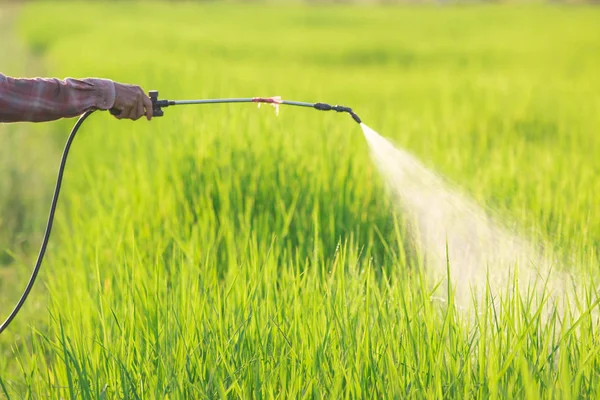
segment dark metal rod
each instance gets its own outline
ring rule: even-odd
[[[281,104],[296,106],[309,107],[314,107],[314,103],[301,102],[285,100],[282,100]]]
[[[277,106],[280,104],[285,105],[313,108],[322,111],[326,111],[347,112],[357,123],[361,123],[360,119],[352,109],[348,107],[337,105],[332,105],[325,103],[314,103],[285,100],[278,96],[272,97],[229,98],[211,99],[174,100],[166,100],[158,99],[158,91],[150,91],[149,94],[153,104],[153,116],[163,116],[162,108],[177,105],[212,104],[237,103],[255,103],[259,104],[263,103],[270,104]],[[121,111],[115,110],[113,114],[117,115]]]
[[[200,104],[205,104],[228,103],[238,103],[253,102],[253,98],[224,98],[222,99],[209,99],[187,100],[179,100],[169,101],[169,105],[179,105]]]
[[[185,100],[168,100],[169,105],[180,105],[203,104],[233,103],[268,103],[265,101],[259,101],[255,98],[224,98],[220,99],[207,99]],[[284,100],[279,101],[281,102],[273,102],[273,104],[281,104],[295,106],[310,107],[314,107],[314,103],[303,102]]]

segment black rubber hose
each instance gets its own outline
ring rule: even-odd
[[[17,315],[24,304],[33,287],[41,267],[49,240],[53,224],[64,172],[69,151],[72,143],[80,127],[87,117],[94,112],[93,110],[85,113],[79,118],[72,129],[67,141],[62,155],[53,197],[45,232],[40,250],[37,259],[35,267],[26,287],[17,304],[9,316],[0,326],[0,334],[7,328]]]

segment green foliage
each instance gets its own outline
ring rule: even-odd
[[[433,302],[419,260],[407,240],[405,223],[396,213],[356,125],[348,116],[284,107],[277,118],[270,106],[236,105],[167,108],[165,117],[149,122],[116,121],[105,113],[94,114],[84,126],[69,161],[55,232],[41,278],[49,295],[31,300],[48,307],[31,320],[21,321],[0,339],[0,396],[50,398],[301,398],[390,397],[394,398],[597,397],[600,357],[596,321],[587,314],[577,320],[556,313],[547,320],[516,293],[503,299],[503,314],[490,306],[472,320],[449,303]],[[367,123],[464,188],[481,204],[493,207],[573,258],[582,271],[597,266],[600,247],[599,181],[600,69],[599,11],[595,9],[540,6],[405,7],[229,5],[177,3],[39,3],[27,5],[20,17],[20,34],[44,59],[52,76],[102,76],[159,90],[164,98],[279,96],[295,100],[324,101],[352,106]],[[594,288],[589,286],[581,310],[594,305]]]

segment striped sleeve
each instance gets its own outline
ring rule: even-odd
[[[105,79],[95,78],[76,79],[68,78],[61,80],[54,78],[13,78],[0,74],[0,122],[17,122],[21,121],[36,122],[42,122],[78,116],[86,111],[94,109],[106,110],[111,108],[114,104],[115,98],[115,87],[113,81]]]

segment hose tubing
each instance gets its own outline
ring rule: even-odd
[[[35,267],[25,289],[18,302],[9,316],[0,326],[0,335],[10,325],[22,307],[30,293],[38,276],[50,237],[61,187],[67,159],[72,143],[81,125],[94,111],[92,110],[82,114],[73,127],[67,141],[62,155],[55,187],[45,231],[41,247],[37,259]]]

